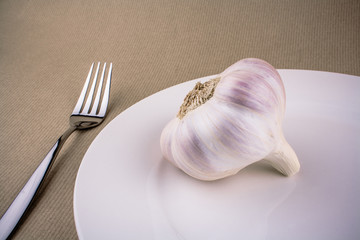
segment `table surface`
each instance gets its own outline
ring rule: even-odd
[[[75,132],[66,143],[53,166],[40,195],[35,200],[28,213],[13,236],[14,239],[77,239],[73,213],[73,194],[76,175],[84,154],[98,133],[115,117],[133,104],[150,95],[173,85],[193,79],[218,73],[241,58],[254,57],[264,59],[279,69],[303,69],[336,72],[360,76],[360,2],[356,0],[341,1],[323,0],[285,0],[267,1],[263,0],[181,1],[161,0],[115,1],[39,1],[20,1],[2,0],[0,6],[0,216],[4,213],[22,187],[57,139],[68,128],[68,119],[80,93],[90,65],[93,61],[112,62],[113,68],[111,96],[108,115],[103,124],[91,130]]]

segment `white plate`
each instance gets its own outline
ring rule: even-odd
[[[84,157],[77,176],[74,195],[74,212],[77,231],[80,239],[294,239],[360,239],[360,134],[360,77],[326,72],[298,70],[279,70],[284,82],[287,94],[287,108],[284,124],[284,134],[297,153],[301,166],[300,172],[292,177],[285,177],[263,164],[259,163],[249,166],[230,178],[211,182],[205,182],[193,179],[174,167],[162,158],[159,145],[159,138],[164,125],[175,116],[184,97],[197,81],[206,81],[209,77],[193,80],[161,91],[139,102],[122,113],[109,123],[93,142]]]

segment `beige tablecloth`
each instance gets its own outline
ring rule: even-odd
[[[90,65],[94,61],[113,61],[113,78],[109,113],[104,123],[98,127],[85,132],[75,132],[64,146],[47,179],[44,189],[31,207],[30,212],[14,235],[14,239],[77,239],[73,213],[73,192],[77,172],[85,152],[95,137],[113,118],[138,101],[164,88],[192,79],[218,73],[237,60],[248,57],[255,57],[265,59],[278,69],[308,69],[360,75],[360,2],[356,0],[278,0],[274,1],[258,0],[184,1],[166,0],[60,1],[36,0],[32,1],[2,0],[0,4],[0,197],[0,216],[4,213],[18,192],[53,144],[68,126],[68,119],[80,92]]]

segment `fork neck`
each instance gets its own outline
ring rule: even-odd
[[[63,144],[68,138],[76,129],[76,127],[74,126],[70,126],[63,134],[59,139],[60,141],[59,145],[62,145],[63,145]],[[58,146],[60,147],[62,146]]]

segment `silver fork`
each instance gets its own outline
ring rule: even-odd
[[[94,66],[94,63],[92,64],[82,91],[75,107],[70,117],[70,127],[65,132],[57,141],[29,179],[15,199],[0,220],[0,240],[5,239],[11,234],[37,193],[39,189],[64,143],[71,134],[78,129],[88,129],[99,125],[105,117],[109,100],[112,69],[112,63],[111,63],[108,71],[106,85],[103,87],[105,73],[106,71],[106,62],[103,66],[101,77],[99,82],[97,81],[99,73],[100,63],[99,61],[94,75],[90,90],[88,90]],[[93,101],[95,89],[98,84],[97,91],[94,101]],[[101,94],[102,96],[101,106],[100,104]],[[86,94],[87,96],[85,101]]]

